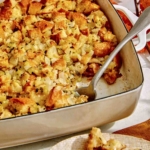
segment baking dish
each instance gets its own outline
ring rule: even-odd
[[[140,64],[134,47],[131,41],[127,44],[126,44],[120,53],[123,61],[122,67],[121,69],[122,77],[118,79],[116,83],[112,85],[107,85],[101,78],[97,86],[97,96],[96,100],[86,103],[67,107],[54,110],[48,112],[44,112],[36,114],[1,120],[0,121],[0,148],[9,147],[22,144],[29,143],[52,138],[69,134],[80,131],[85,130],[94,126],[98,126],[106,124],[117,120],[122,119],[132,114],[138,102],[139,97],[143,82],[143,76]],[[98,0],[97,2],[99,3],[101,8],[109,19],[114,32],[117,36],[119,42],[127,33],[127,32],[122,22],[114,8],[108,0]]]

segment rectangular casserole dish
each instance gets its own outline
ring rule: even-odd
[[[138,57],[133,46],[132,42],[128,42],[124,47],[120,53],[123,62],[121,70],[122,77],[118,79],[116,83],[112,85],[107,85],[101,78],[97,86],[97,100],[93,101],[87,103],[75,105],[46,112],[14,118],[0,120],[0,148],[10,147],[12,146],[39,141],[61,136],[88,129],[94,126],[98,126],[122,119],[132,114],[137,105],[140,94],[142,88],[143,80],[143,76],[142,71]],[[110,21],[112,27],[114,32],[117,36],[119,42],[127,33],[126,29],[114,8],[108,0],[97,0],[102,10],[106,15]]]

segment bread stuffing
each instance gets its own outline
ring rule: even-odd
[[[116,35],[114,35],[110,27],[108,19],[102,11],[99,5],[92,0],[43,0],[39,1],[25,0],[6,0],[0,4],[0,119],[25,115],[46,111],[82,103],[88,102],[88,97],[85,95],[76,96],[75,91],[77,87],[77,83],[84,77],[91,79],[97,71],[103,64],[115,47],[117,43]],[[110,64],[103,76],[105,81],[109,84],[113,84],[120,75],[121,60],[118,54]]]

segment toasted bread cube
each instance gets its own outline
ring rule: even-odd
[[[108,70],[110,71],[106,73],[105,72],[103,76],[105,80],[108,84],[113,84],[120,75],[117,70],[113,69],[112,70]]]
[[[62,100],[63,96],[62,95],[62,91],[59,86],[57,86],[53,88],[50,92],[45,104],[47,107],[53,108],[57,107],[56,104],[57,106],[57,101]]]
[[[54,69],[60,70],[64,70],[66,67],[66,61],[64,59],[60,58],[59,60],[55,61],[52,65]]]
[[[17,114],[25,114],[30,113],[30,108],[34,106],[35,104],[34,100],[27,98],[12,98],[9,100],[8,107],[8,108],[12,113]]]
[[[10,19],[10,18],[12,14],[12,9],[9,7],[2,7],[0,10],[0,20],[6,20]]]
[[[52,18],[54,22],[59,22],[67,19],[66,16],[67,15],[63,12],[52,12]]]
[[[30,38],[35,39],[37,38],[41,38],[42,36],[41,30],[39,28],[35,28],[33,29],[28,31]]]
[[[102,135],[101,130],[99,128],[93,127],[92,128],[92,129],[89,134],[88,140],[86,145],[86,149],[88,150],[92,150],[94,148],[99,148],[100,146],[100,148],[107,143],[107,142]]]
[[[87,28],[87,21],[85,16],[81,13],[75,12],[71,12],[70,15],[70,20],[74,20],[77,25],[78,25],[80,29],[84,29]]]
[[[43,20],[36,22],[35,25],[38,29],[39,27],[41,31],[44,32],[47,30],[51,30],[53,28],[54,24],[55,23],[44,20]]]
[[[98,71],[100,67],[98,63],[90,63],[84,72],[83,75],[89,77],[93,77],[96,72]]]
[[[3,42],[3,41],[5,37],[4,31],[1,25],[0,27],[0,43]]]
[[[6,52],[1,52],[0,61],[0,69],[7,68],[9,68],[8,56]]]
[[[54,33],[55,31],[55,30],[60,29],[67,29],[67,20],[61,20],[63,21],[59,21],[55,24]]]
[[[13,116],[13,115],[8,109],[4,109],[3,106],[0,106],[0,119],[7,118],[9,118]]]
[[[28,9],[29,4],[33,1],[31,0],[21,0],[19,3],[20,6],[23,14],[27,14],[26,13]]]
[[[40,11],[42,7],[42,3],[38,2],[34,2],[30,3],[29,7],[28,12],[30,15],[35,15]]]
[[[109,65],[103,76],[104,76],[104,78],[108,84],[112,84],[116,82],[114,81],[118,80],[116,79],[122,76],[121,75],[119,71],[121,67],[122,63],[121,58],[119,54],[117,54],[114,58],[113,60]]]
[[[76,11],[86,14],[90,14],[92,11],[99,10],[100,8],[100,6],[94,3],[93,3],[89,0],[82,0],[77,6]]]
[[[74,1],[68,0],[64,0],[66,1],[59,1],[57,4],[57,9],[71,10],[75,10],[76,6],[76,2]]]
[[[89,62],[91,59],[94,53],[95,52],[91,51],[90,52],[82,56],[82,58],[80,62],[85,65],[88,63],[89,63]]]
[[[24,22],[26,26],[29,25],[30,25],[36,22],[37,20],[37,18],[33,15],[28,15],[24,18]]]
[[[11,8],[12,7],[12,3],[15,1],[12,0],[5,0],[4,3],[4,7],[10,7]]]
[[[103,57],[110,54],[112,50],[111,47],[112,49],[111,44],[110,42],[95,42],[94,45],[94,54],[99,57]]]
[[[72,104],[69,104],[69,102],[71,99],[71,97],[67,94],[63,92],[62,86],[55,86],[50,92],[46,100],[45,105],[46,106],[48,110],[57,108],[64,107]],[[74,105],[74,102],[73,103]]]
[[[20,3],[22,6],[26,7],[33,1],[31,0],[21,0]]]
[[[11,41],[16,43],[19,44],[20,43],[22,39],[22,35],[20,30],[19,30],[15,32],[14,32],[11,37]]]
[[[21,29],[21,25],[18,23],[20,22],[18,22],[14,20],[13,19],[12,30],[16,30],[14,31],[19,30]]]
[[[115,35],[114,34],[113,35],[111,31],[107,31],[107,32],[104,36],[104,40],[108,42],[114,42],[114,44],[117,44],[117,39]]]

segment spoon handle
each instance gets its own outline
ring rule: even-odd
[[[114,50],[110,55],[104,64],[98,71],[95,75],[90,83],[89,87],[90,86],[92,86],[94,90],[99,79],[103,74],[104,72],[107,68],[110,63],[116,55],[126,43],[130,40],[136,35],[150,24],[150,6],[146,8],[140,16],[139,18],[132,28],[124,38],[117,46]]]

